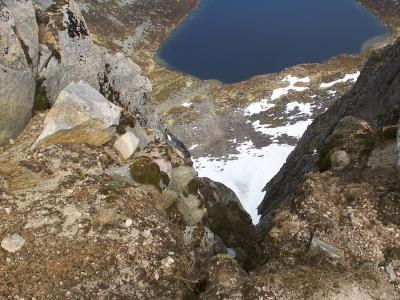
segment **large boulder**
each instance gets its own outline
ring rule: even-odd
[[[152,86],[150,81],[142,75],[142,71],[140,67],[122,53],[118,53],[114,54],[105,54],[105,71],[100,78],[101,93],[111,101],[117,103],[123,107],[128,111],[140,115],[138,116],[147,118],[144,120],[139,119],[141,124],[149,126],[149,121],[155,125],[157,121],[157,117],[154,111],[151,107],[146,105],[151,96]]]
[[[0,144],[4,143],[10,139],[16,137],[24,128],[31,117],[35,91],[35,82],[34,75],[30,69],[28,60],[17,34],[19,28],[10,10],[2,3],[0,6],[0,96]],[[29,14],[25,18],[30,19]]]
[[[258,265],[260,261],[260,250],[258,244],[258,235],[255,227],[252,222],[251,218],[242,206],[239,199],[233,191],[221,183],[215,182],[207,178],[197,178],[194,182],[190,183],[191,192],[198,188],[198,193],[207,211],[203,218],[203,223],[222,239],[227,248],[231,248],[236,252],[236,257],[243,265],[245,269],[252,269]]]
[[[72,0],[68,0],[65,5],[58,8],[59,12],[51,16],[48,26],[51,27],[49,31],[57,31],[55,39],[59,42],[57,46],[51,45],[53,48],[57,48],[59,57],[53,56],[47,65],[39,75],[45,79],[44,84],[47,96],[51,104],[54,104],[60,92],[72,82],[81,80],[85,81],[98,90],[100,89],[98,77],[103,71],[105,66],[104,57],[106,51],[93,43],[85,21],[80,12],[79,6]],[[63,26],[59,26],[60,22]]]
[[[19,39],[22,47],[24,48],[25,53],[28,63],[34,72],[35,74],[38,66],[39,58],[39,46],[38,39],[39,29],[38,25],[36,21],[35,9],[31,0],[26,1],[10,0],[4,0],[5,5],[12,15],[15,23],[15,32]]]
[[[33,146],[56,144],[89,144],[99,146],[107,142],[112,138],[119,121],[121,110],[102,96],[98,91],[85,82],[81,81],[78,83],[72,83],[61,92],[56,102],[46,117],[44,124],[44,129]]]

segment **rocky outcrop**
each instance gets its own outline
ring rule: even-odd
[[[207,178],[198,178],[190,184],[192,191],[198,187],[198,193],[206,210],[206,213],[203,218],[202,222],[223,240],[226,247],[234,250],[235,256],[244,266],[248,270],[255,268],[260,262],[261,254],[257,244],[258,240],[258,236],[255,227],[252,223],[251,218],[241,205],[240,201],[232,190],[220,183],[211,180]]]
[[[330,107],[327,112],[318,117],[308,129],[299,142],[296,148],[288,158],[285,164],[280,171],[265,187],[266,195],[259,208],[259,212],[262,216],[260,224],[260,229],[268,228],[274,208],[280,203],[286,201],[292,196],[298,185],[302,181],[303,175],[317,167],[316,162],[321,159],[321,152],[329,137],[339,125],[341,120],[347,116],[351,116],[369,124],[373,128],[397,124],[399,116],[400,94],[400,40],[393,45],[372,54],[362,71],[359,79],[352,90],[345,96]]]
[[[151,106],[147,105],[149,100],[152,89],[152,85],[148,79],[142,75],[140,67],[120,52],[115,54],[105,54],[105,73],[100,75],[100,86],[102,94],[111,101],[120,105],[130,112],[140,116],[139,121],[141,125],[155,128],[160,127],[158,118]]]
[[[33,146],[57,144],[88,144],[98,146],[105,144],[111,139],[119,122],[120,114],[121,109],[111,103],[106,99],[95,89],[87,83],[81,81],[78,83],[72,83],[65,88],[59,95],[54,105],[48,113],[44,122],[44,129]]]
[[[65,5],[59,7],[53,12],[48,12],[48,23],[42,32],[48,32],[53,38],[55,45],[50,43],[49,39],[46,40],[48,47],[53,48],[53,52],[58,51],[57,55],[53,55],[47,66],[39,75],[45,79],[43,83],[46,89],[46,93],[50,103],[54,103],[61,91],[72,82],[82,80],[86,81],[96,89],[100,89],[98,77],[103,71],[105,63],[104,58],[106,50],[99,47],[93,43],[85,21],[80,12],[79,6],[72,0],[68,0]]]
[[[35,91],[35,77],[34,70],[36,65],[37,55],[37,49],[34,44],[35,38],[37,41],[37,25],[35,29],[35,18],[31,1],[10,1],[0,3],[0,83],[0,145],[6,142],[11,138],[15,138],[23,129],[31,117]]]
[[[39,46],[38,39],[39,29],[36,20],[36,15],[34,6],[31,0],[27,1],[9,0],[5,0],[4,2],[7,8],[11,13],[13,17],[15,24],[15,33],[17,36],[25,53],[26,59],[34,74],[36,74],[39,61]]]
[[[42,58],[40,77],[42,78],[47,97],[52,105],[61,91],[73,81],[84,80],[104,95],[110,101],[125,108],[130,113],[136,116],[141,125],[163,132],[163,127],[150,101],[150,95],[152,88],[150,81],[142,75],[142,71],[140,67],[122,53],[110,54],[107,50],[95,44],[77,3],[73,0],[69,0],[62,5],[55,5],[56,9],[49,9],[43,13],[46,20],[41,24],[43,41],[47,45],[42,47]],[[52,49],[53,55],[49,58],[47,49]]]

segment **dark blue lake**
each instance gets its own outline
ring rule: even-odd
[[[388,33],[385,25],[372,14],[353,0],[201,0],[199,8],[186,19],[162,46],[159,50],[158,57],[159,62],[175,70],[189,74],[201,79],[216,79],[226,83],[238,82],[262,74],[276,72],[297,64],[321,62],[338,54],[357,54],[366,41]]]

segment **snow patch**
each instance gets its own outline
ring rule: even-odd
[[[269,124],[260,124],[260,121],[256,121],[252,123],[253,126],[256,131],[262,133],[266,135],[271,136],[275,139],[285,134],[291,137],[298,138],[300,138],[303,134],[307,128],[312,122],[312,118],[307,120],[298,122],[297,123],[279,127],[270,127],[273,125]]]
[[[303,114],[308,116],[312,116],[312,107],[311,103],[300,103],[296,101],[289,103],[286,106],[286,113],[290,113],[297,109],[299,110],[299,114]]]
[[[193,104],[193,103],[186,102],[181,105],[187,108],[191,107]]]
[[[288,75],[281,81],[290,84],[284,88],[280,88],[273,90],[272,96],[268,99],[263,99],[258,102],[253,103],[248,106],[245,110],[245,116],[249,116],[253,115],[258,114],[271,108],[276,105],[270,102],[273,101],[287,94],[291,91],[303,91],[308,89],[308,87],[299,87],[295,85],[298,83],[310,83],[310,77],[299,78],[294,76]]]
[[[194,160],[194,167],[198,172],[200,177],[207,177],[213,180],[224,184],[233,190],[241,201],[242,205],[252,218],[254,224],[258,223],[259,217],[257,211],[257,207],[261,202],[265,194],[262,190],[267,182],[277,173],[286,160],[288,156],[295,146],[273,144],[264,148],[256,149],[251,141],[238,144],[237,149],[240,154],[230,155],[226,161],[211,157],[202,157]]]
[[[189,148],[188,149],[189,151],[193,150],[199,146],[199,144],[195,144],[193,145]]]
[[[272,96],[271,95],[271,100],[275,100],[287,94],[291,91],[303,91],[308,89],[308,87],[300,87],[294,86],[298,83],[307,83],[311,82],[309,77],[302,78],[298,78],[294,76],[288,75],[281,81],[286,82],[288,82],[289,84],[290,85],[284,88],[279,88],[274,90]]]
[[[351,81],[356,82],[360,74],[359,70],[358,72],[351,74],[346,74],[344,78],[334,81],[326,83],[321,83],[320,88],[328,88],[333,86],[339,83],[344,83],[348,81]]]

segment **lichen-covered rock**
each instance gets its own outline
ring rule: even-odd
[[[171,174],[171,181],[169,187],[169,189],[174,191],[178,193],[184,192],[186,188],[190,181],[195,178],[198,174],[196,170],[192,167],[188,166],[179,166],[181,167],[174,168],[172,169]]]
[[[4,242],[0,247],[0,299],[14,298],[39,299],[45,296],[52,299],[81,298],[99,299],[104,298],[129,299],[190,299],[196,278],[187,247],[183,244],[182,233],[163,210],[157,209],[157,203],[162,201],[162,195],[159,190],[147,185],[132,184],[121,178],[107,175],[107,170],[119,167],[122,162],[110,143],[97,148],[86,145],[54,145],[29,149],[30,145],[39,133],[45,113],[36,115],[13,145],[0,152],[0,242]],[[20,174],[20,168],[31,171],[31,178],[41,178],[33,184],[25,185],[23,191],[11,189],[14,182],[28,182],[25,174]],[[2,240],[17,232],[26,241],[21,248],[23,240],[18,237],[11,237],[12,244]],[[15,253],[9,253],[3,246],[10,250],[21,249]]]
[[[101,92],[111,101],[117,103],[123,107],[129,112],[138,114],[140,123],[149,127],[157,127],[157,117],[155,113],[147,103],[150,99],[152,88],[151,82],[145,77],[142,74],[141,68],[130,59],[120,52],[115,54],[106,54],[104,59],[105,61],[105,72],[100,78]]]
[[[31,117],[35,91],[35,82],[33,74],[23,48],[17,36],[16,31],[18,28],[12,13],[5,6],[3,2],[0,5],[0,102],[0,145],[6,142],[11,138],[15,138],[23,129]],[[29,15],[25,17],[29,19]]]
[[[49,102],[53,104],[61,90],[74,81],[84,80],[98,90],[110,101],[125,108],[130,113],[136,116],[141,125],[155,129],[159,138],[163,137],[164,128],[150,100],[152,86],[149,80],[143,75],[140,67],[122,53],[110,54],[108,50],[95,44],[85,21],[81,13],[79,5],[73,0],[62,1],[53,6],[54,12],[46,11],[50,24],[42,24],[42,40],[53,53],[50,59],[45,59],[46,63],[40,72]],[[46,49],[43,56],[46,57]]]
[[[151,158],[144,156],[145,157],[140,157],[136,159],[130,166],[130,172],[133,179],[139,183],[145,184],[149,184],[159,188],[163,180],[162,174],[159,167]]]
[[[108,142],[112,137],[118,124],[120,116],[120,109],[106,99],[96,90],[87,83],[81,81],[78,83],[72,83],[61,92],[55,104],[47,115],[44,124],[44,128],[42,132],[35,142],[34,146],[42,145],[61,144],[89,144],[99,146]]]
[[[38,38],[39,30],[38,25],[36,21],[35,9],[32,0],[23,1],[13,0],[4,0],[5,5],[12,15],[15,23],[16,28],[15,32],[18,37],[26,55],[27,61],[31,68],[34,74],[36,74],[39,61],[39,45]]]
[[[59,58],[53,56],[47,66],[42,71],[40,75],[45,78],[44,84],[50,103],[54,104],[60,92],[73,81],[83,80],[87,82],[96,89],[100,89],[98,78],[99,74],[103,73],[105,63],[104,58],[106,51],[93,43],[85,21],[81,14],[79,7],[74,0],[67,0],[65,4],[57,8],[62,14],[62,27],[57,28],[56,38],[58,42]]]
[[[219,299],[230,299],[234,300],[249,299],[258,299],[256,298],[248,298],[246,295],[246,289],[245,284],[248,279],[248,275],[240,266],[237,261],[226,255],[219,255],[214,257],[208,262],[206,274],[207,281],[204,285],[206,286],[205,290],[201,295],[200,299],[208,300]]]

